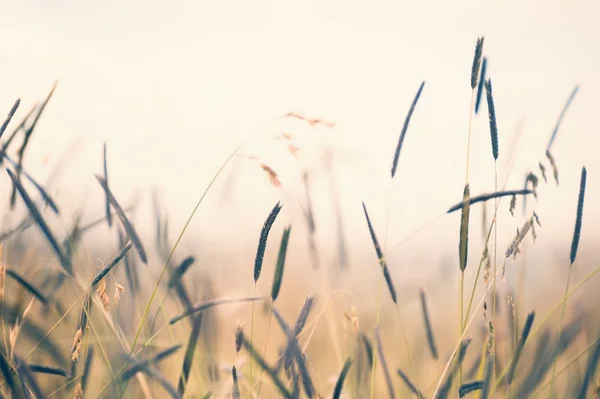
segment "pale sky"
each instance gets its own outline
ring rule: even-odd
[[[23,1],[3,0],[0,6],[0,114],[7,113],[17,96],[23,101],[17,120],[59,80],[58,88],[33,138],[25,165],[43,182],[62,158],[71,158],[53,191],[60,203],[86,207],[89,217],[101,215],[103,196],[92,174],[101,172],[102,141],[108,141],[110,185],[124,203],[138,192],[149,205],[151,188],[159,188],[171,216],[174,235],[222,162],[243,139],[257,133],[278,133],[290,128],[301,142],[301,163],[315,172],[323,154],[332,149],[340,163],[337,181],[350,239],[369,244],[360,201],[365,200],[382,235],[384,231],[391,159],[405,115],[420,83],[427,82],[412,119],[393,186],[393,208],[390,244],[398,241],[460,199],[465,173],[466,137],[470,96],[470,71],[476,37],[485,35],[484,55],[488,57],[488,74],[493,82],[500,141],[499,182],[505,182],[511,159],[516,158],[508,188],[521,188],[526,170],[537,168],[557,118],[574,85],[581,87],[561,126],[553,151],[559,165],[561,184],[558,189],[552,184],[541,188],[538,208],[548,245],[557,240],[565,249],[553,249],[548,256],[566,259],[574,222],[581,166],[587,165],[588,181],[582,247],[593,245],[594,226],[600,219],[600,165],[597,115],[600,89],[600,3],[593,1],[400,2],[396,1],[170,1]],[[255,161],[240,161],[233,184],[235,197],[219,205],[226,179],[220,179],[191,226],[194,232],[223,250],[241,244],[253,246],[264,217],[282,193],[272,188]],[[485,100],[479,115],[473,119],[470,180],[472,194],[493,191],[493,169]],[[249,152],[273,163],[291,192],[298,186],[298,165],[275,140],[250,141]],[[459,223],[456,216],[439,220],[414,249],[414,256],[425,256],[432,239],[454,257]],[[333,221],[329,182],[322,180],[315,182],[315,206],[324,226]],[[335,122],[336,129],[315,129],[280,119],[290,111]],[[523,219],[511,219],[504,205],[506,241]],[[522,135],[515,154],[509,155],[512,138],[522,122]],[[479,212],[475,212],[473,223],[479,227]]]

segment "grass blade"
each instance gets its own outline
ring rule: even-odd
[[[586,168],[583,166],[581,174],[580,187],[577,210],[576,222],[572,242],[570,254],[570,260],[572,266],[576,258],[580,236],[581,229],[582,225],[582,220],[584,201],[586,185],[587,173]]]
[[[147,265],[147,256],[140,239],[132,224],[130,222],[125,213],[113,195],[108,186],[106,181],[100,176],[96,175],[96,177],[108,197],[109,201],[115,210],[126,232],[131,240],[137,251],[143,263]]]
[[[232,399],[240,399],[240,392],[238,383],[237,372],[235,365],[232,368],[233,390],[232,388]]]
[[[264,255],[266,248],[267,241],[270,230],[276,219],[282,207],[278,201],[273,208],[265,221],[260,234],[259,244],[257,250],[257,254],[255,259],[254,272],[254,281],[256,282],[260,276]]]
[[[277,261],[274,276],[271,293],[271,297],[273,302],[277,299],[281,286],[284,269],[285,261],[289,239],[291,231],[291,226],[287,226],[284,231],[281,242]]]
[[[526,341],[528,337],[535,317],[535,312],[531,312],[528,316],[525,323],[520,340],[514,354],[507,377],[509,385],[512,384],[514,378],[514,374],[523,349]]]
[[[482,380],[478,380],[480,381],[475,381],[468,383],[462,384],[459,388],[459,397],[462,398],[468,394],[475,391],[480,390],[482,389],[484,385],[484,381]]]
[[[189,316],[194,313],[210,308],[221,305],[233,303],[246,302],[255,301],[265,299],[262,297],[247,297],[249,298],[227,299],[217,299],[195,305],[194,307],[175,317],[169,320],[169,324],[174,324],[184,318]]]
[[[337,381],[335,387],[332,399],[338,399],[340,398],[344,382],[346,378],[348,372],[352,364],[352,361],[349,357],[345,362]]]
[[[473,61],[472,69],[471,74],[471,87],[473,91],[477,87],[479,71],[480,68],[482,55],[483,51],[484,37],[478,37],[477,41]]]
[[[466,339],[461,342],[456,361],[452,369],[449,373],[447,377],[446,381],[440,389],[435,399],[443,399],[447,398],[450,392],[453,382],[454,378],[458,372],[466,354],[466,352],[471,341],[471,339]]]
[[[7,269],[6,274],[10,276],[20,285],[42,303],[47,306],[49,305],[47,298],[34,286],[12,269]]]
[[[416,387],[410,380],[410,379],[401,369],[397,369],[397,372],[400,377],[403,381],[409,390],[414,393],[417,397],[424,398],[424,396]]]
[[[179,379],[178,387],[178,391],[183,397],[186,385],[189,380],[189,375],[191,371],[195,351],[199,338],[200,331],[202,323],[202,314],[198,314],[194,319],[191,332],[188,340],[183,362],[182,369]]]
[[[483,91],[486,73],[487,62],[487,58],[483,56],[483,60],[481,66],[481,70],[478,85],[477,95],[476,99],[475,110],[475,114],[478,114],[478,112],[480,105]]]
[[[558,132],[561,122],[565,115],[567,110],[572,102],[579,89],[579,86],[575,86],[571,93],[560,114],[553,131],[546,149],[548,153],[550,151]]]
[[[416,105],[419,99],[423,89],[425,82],[423,81],[420,86],[414,98],[410,108],[406,116],[402,130],[399,139],[394,155],[393,162],[391,170],[391,177],[394,178],[396,171],[401,149],[403,144],[410,120],[414,111]]]
[[[589,388],[590,383],[600,362],[600,340],[598,340],[595,346],[593,353],[589,355],[588,362],[586,368],[585,375],[583,381],[579,390],[578,398],[583,398],[587,397],[587,392]]]
[[[490,78],[485,83],[486,95],[488,107],[489,120],[491,139],[493,157],[496,161],[498,157],[498,132],[496,118],[495,107],[493,98],[492,87],[492,83]]]
[[[126,370],[123,373],[121,377],[123,381],[127,381],[136,374],[149,366],[149,365],[157,363],[172,355],[180,349],[182,345],[178,344],[159,352],[155,355],[148,359],[136,362]]]
[[[397,295],[390,274],[383,253],[379,244],[365,205],[363,201],[363,208],[364,212],[368,225],[369,230],[373,244],[381,266],[387,286],[391,296],[394,303],[397,304]]]
[[[68,274],[72,276],[72,267],[70,262],[63,254],[57,241],[37,208],[33,202],[17,177],[8,169],[6,169],[12,181],[28,208],[31,215],[38,225],[49,242],[63,267]]]
[[[192,256],[188,256],[190,257],[185,258],[172,273],[169,280],[168,287],[171,288],[175,287],[189,268],[195,261],[195,258]]]
[[[528,189],[523,189],[521,190],[511,190],[501,191],[490,193],[478,195],[479,196],[469,197],[468,202],[470,206],[476,203],[487,201],[491,199],[509,196],[521,195],[525,196],[533,193],[533,191]],[[462,199],[464,200],[450,207],[446,213],[452,213],[462,208],[466,204],[466,200]]]
[[[106,142],[104,142],[103,149],[103,165],[104,179],[106,183],[107,187],[108,185],[109,179],[108,181],[107,160],[107,147]],[[110,202],[109,197],[107,192],[106,194],[105,209],[106,219],[109,226],[110,228],[112,225],[112,215],[110,209]]]
[[[385,357],[382,344],[379,327],[377,326],[375,331],[376,343],[378,353],[381,363],[385,378],[387,388],[390,399],[394,399],[395,397],[394,390],[389,369]]]
[[[15,360],[18,365],[17,370],[19,373],[19,377],[23,379],[27,382],[27,386],[22,387],[26,392],[29,388],[36,398],[46,398],[42,391],[36,379],[28,365],[21,359],[15,355]]]
[[[288,325],[277,310],[273,306],[272,310],[275,317],[286,336],[288,340],[288,347],[295,358],[301,374],[301,378],[305,392],[309,398],[313,398],[314,390],[313,384],[307,369],[303,354],[298,344],[298,342],[292,331]]]
[[[438,354],[432,329],[428,312],[426,298],[424,291],[421,288],[420,295],[422,310],[426,332],[427,334],[427,340],[430,351],[434,359],[438,360]]]
[[[91,284],[90,288],[92,288],[104,278],[120,261],[128,252],[132,247],[132,242],[130,239],[125,246],[121,250],[113,259],[94,279]]]
[[[459,262],[460,270],[464,272],[466,268],[467,264],[468,250],[468,227],[469,223],[470,203],[470,199],[469,186],[468,182],[465,186],[463,196],[463,202],[461,220],[460,230],[459,253]]]
[[[266,362],[246,337],[247,336],[243,335],[242,340],[243,345],[246,350],[250,353],[252,357],[269,376],[275,385],[284,397],[288,399],[292,399],[293,397],[286,387],[277,374]]]
[[[20,99],[17,99],[13,105],[6,118],[2,125],[0,127],[0,137],[2,136],[17,110],[20,104]]]
[[[61,368],[50,366],[35,364],[30,364],[29,367],[31,371],[31,372],[36,373],[52,375],[60,376],[65,377],[69,377],[70,375],[67,370]]]

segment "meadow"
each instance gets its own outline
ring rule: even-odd
[[[579,244],[586,218],[587,168],[580,164],[579,190],[568,194],[577,199],[577,208],[556,210],[574,226],[567,263],[560,266],[564,276],[544,297],[531,298],[524,278],[524,253],[533,247],[544,222],[535,211],[538,202],[552,200],[538,195],[543,186],[559,186],[560,162],[553,154],[555,140],[580,88],[574,88],[557,120],[541,159],[532,160],[531,170],[504,172],[524,175],[521,187],[505,187],[497,168],[490,178],[495,190],[485,193],[472,191],[470,183],[472,118],[489,120],[489,157],[496,166],[500,152],[509,151],[498,129],[503,111],[495,106],[492,80],[486,70],[485,39],[477,38],[471,70],[464,73],[465,89],[471,91],[467,131],[455,140],[464,140],[465,184],[455,190],[463,199],[444,210],[444,214],[460,214],[452,266],[457,273],[439,278],[441,296],[423,283],[418,289],[402,290],[387,254],[394,249],[389,223],[394,204],[390,193],[384,220],[374,217],[368,202],[355,204],[362,218],[372,257],[360,262],[368,263],[376,284],[348,277],[352,272],[344,268],[348,254],[341,207],[337,206],[335,255],[338,266],[321,263],[309,179],[303,175],[302,190],[269,205],[255,242],[255,257],[244,262],[245,272],[196,267],[198,254],[182,244],[191,221],[227,168],[239,158],[263,175],[265,183],[286,192],[280,171],[262,158],[251,157],[234,148],[190,213],[186,224],[172,235],[167,210],[155,198],[152,233],[137,230],[137,204],[116,197],[111,189],[106,145],[97,152],[103,155],[103,168],[95,177],[105,205],[96,219],[77,218],[72,224],[61,219],[62,203],[27,170],[27,148],[58,84],[19,121],[13,118],[21,104],[17,99],[0,128],[1,162],[6,170],[4,194],[9,198],[1,236],[0,311],[2,322],[0,348],[0,396],[12,398],[95,397],[252,398],[531,398],[538,397],[591,398],[600,396],[600,320],[595,304],[598,268],[573,271],[582,257]],[[390,159],[390,185],[399,171],[406,137],[411,134],[411,120],[429,86],[419,83],[392,152],[381,155]],[[520,225],[507,247],[498,237],[498,215]],[[330,127],[330,122],[291,112],[282,118],[310,127]],[[118,251],[110,251],[113,245],[96,242],[93,252],[83,244],[85,236],[98,231],[118,244]],[[292,158],[300,149],[293,134],[281,132],[274,138],[284,144]],[[306,250],[289,255],[290,242],[296,235],[306,240]],[[289,207],[301,210],[292,223],[280,215]],[[521,276],[515,289],[506,285],[506,274]],[[209,262],[230,262],[216,253]],[[481,220],[472,216],[481,210]]]

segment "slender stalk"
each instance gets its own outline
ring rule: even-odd
[[[272,308],[273,308],[274,303],[271,303],[269,314],[269,318],[267,328],[266,338],[264,347],[263,352],[263,358],[266,359],[267,352],[269,340],[270,332],[273,316]],[[260,397],[260,393],[262,384],[262,378],[264,370],[262,369],[261,369],[258,382],[257,395],[257,397]]]
[[[253,354],[254,353],[250,352],[249,367],[249,384],[250,392],[249,394],[251,399],[253,396],[252,392],[253,390]],[[254,320],[255,304],[253,300],[252,307],[251,318],[250,341],[251,345],[253,346]],[[253,295],[254,297],[256,293],[256,282],[254,282]]]
[[[493,268],[493,272],[495,276],[497,272],[497,220],[498,200],[496,197],[495,201],[494,220],[494,239]],[[495,329],[497,325],[496,322],[496,309],[497,305],[496,301],[497,293],[496,283],[496,279],[493,280],[492,301],[492,322]],[[492,338],[492,369],[491,380],[494,380],[496,371],[496,339],[495,334]],[[497,182],[498,178],[497,169],[497,162],[495,159],[494,166],[494,190],[497,191]]]
[[[571,272],[571,268],[569,267],[565,292],[562,304],[561,316],[558,333],[557,345],[560,345],[560,341],[563,327],[565,310],[566,306],[570,280]],[[557,361],[559,356],[556,356],[553,363],[552,382],[552,398],[556,393],[556,384],[555,380],[556,376],[556,369]]]

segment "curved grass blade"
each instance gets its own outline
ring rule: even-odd
[[[512,384],[517,365],[519,360],[526,341],[530,332],[535,316],[535,312],[533,312],[528,315],[522,333],[521,338],[516,348],[510,367],[507,377],[508,385]]]
[[[401,369],[397,369],[397,372],[400,377],[403,381],[409,390],[419,397],[421,398],[425,398],[425,397],[422,392],[419,391],[416,387],[410,380],[410,379]]]
[[[496,161],[498,157],[498,132],[496,118],[495,107],[493,98],[492,87],[492,83],[490,78],[485,82],[486,94],[488,108],[490,131],[491,136],[492,152],[493,156]]]
[[[179,265],[172,273],[169,280],[168,287],[171,288],[175,287],[178,284],[182,277],[187,271],[191,265],[195,262],[195,258],[193,256],[189,256],[183,260]]]
[[[13,367],[8,361],[4,353],[0,351],[0,371],[4,377],[4,381],[8,386],[13,395],[18,398],[26,395],[23,392],[23,386],[18,383],[13,372]]]
[[[484,37],[480,37],[477,39],[473,62],[471,74],[471,87],[473,91],[477,87],[479,71],[480,68],[482,55],[483,51]]]
[[[379,327],[377,326],[375,331],[376,343],[378,354],[381,361],[382,368],[384,372],[385,379],[388,392],[390,399],[394,399],[395,397],[394,390],[389,369],[385,357],[382,344]]]
[[[50,305],[47,298],[34,286],[12,269],[7,269],[6,274],[10,276],[20,285],[27,291],[35,297],[46,306]]]
[[[452,369],[449,373],[445,382],[438,392],[436,399],[443,399],[447,398],[449,394],[452,387],[454,378],[463,362],[466,352],[471,341],[471,339],[466,339],[461,342],[456,361]]]
[[[287,226],[284,231],[281,242],[277,261],[275,270],[271,293],[271,297],[273,302],[277,299],[281,286],[283,276],[288,244],[291,231],[291,226]]]
[[[391,171],[391,177],[394,178],[396,171],[401,149],[403,144],[410,120],[414,111],[416,105],[419,99],[423,89],[425,82],[424,80],[420,86],[414,98],[410,108],[406,116],[402,130],[399,139],[394,155]]]
[[[254,280],[256,284],[261,272],[264,255],[266,248],[267,241],[270,230],[276,219],[282,207],[278,201],[273,208],[265,221],[260,234],[259,244],[257,250],[257,254],[255,259],[254,272]]]
[[[428,312],[426,298],[424,291],[421,288],[420,295],[422,310],[427,337],[427,340],[430,351],[434,359],[438,360],[438,354],[432,329]]]
[[[177,316],[169,320],[169,324],[174,324],[184,318],[189,316],[194,313],[213,307],[233,303],[246,302],[262,300],[265,299],[262,297],[247,297],[249,298],[227,299],[217,299],[209,301],[196,305],[192,308]]]
[[[577,210],[576,222],[572,242],[570,254],[570,260],[572,266],[576,258],[580,236],[581,229],[582,225],[582,220],[584,201],[586,185],[587,173],[586,168],[583,166],[581,174],[580,187]]]
[[[58,208],[55,202],[44,188],[29,174],[23,169],[21,165],[12,160],[6,153],[0,150],[0,157],[5,158],[14,166],[18,173],[23,175],[31,182],[42,197],[44,201],[57,215],[60,213]]]
[[[0,137],[2,136],[17,110],[20,104],[20,98],[16,100],[3,123],[0,127]]]
[[[373,360],[374,360],[373,356],[373,352],[372,345],[366,335],[361,333],[360,337],[363,343],[367,357],[369,365],[369,369],[372,369],[373,365]]]
[[[587,392],[589,388],[590,383],[600,362],[600,339],[596,343],[593,353],[589,355],[588,362],[586,368],[585,375],[579,390],[578,398],[583,398],[587,397]]]
[[[462,272],[466,269],[467,264],[468,250],[468,230],[469,224],[470,202],[470,198],[469,185],[468,182],[465,186],[463,196],[463,202],[461,220],[460,230],[459,253],[459,265]]]
[[[337,381],[335,387],[332,399],[339,399],[342,392],[343,385],[346,378],[348,372],[353,362],[349,357],[345,362]]]
[[[475,381],[468,383],[462,384],[459,388],[459,397],[462,398],[468,394],[475,391],[483,389],[484,384],[484,380],[477,380],[479,381]]]
[[[182,369],[179,379],[178,388],[178,392],[183,396],[185,392],[186,385],[189,380],[189,375],[191,371],[195,351],[199,338],[202,322],[202,314],[198,314],[194,319],[191,332],[188,340],[183,362]]]
[[[128,252],[132,247],[132,242],[130,239],[127,243],[115,257],[94,279],[91,284],[90,288],[92,288],[104,278],[120,261]]]
[[[28,208],[31,215],[38,225],[46,237],[53,249],[63,267],[68,275],[72,275],[72,267],[70,262],[63,254],[57,241],[37,208],[33,202],[17,177],[8,169],[6,169],[14,185]]]
[[[476,101],[475,108],[475,114],[478,114],[478,112],[480,105],[483,91],[486,73],[487,59],[488,58],[484,57],[483,58],[481,65],[481,70],[478,85]]]
[[[64,369],[56,367],[36,364],[30,364],[29,367],[31,371],[31,372],[36,373],[52,375],[60,376],[65,377],[70,377],[70,375],[68,371]]]
[[[565,115],[567,110],[572,102],[579,89],[579,86],[575,86],[570,95],[561,112],[557,121],[554,129],[546,149],[548,153],[550,151],[559,129],[561,122]]]
[[[39,104],[34,104],[30,109],[26,115],[21,121],[17,127],[13,130],[10,136],[2,145],[2,151],[5,152],[13,141],[19,131],[23,130],[27,121],[28,121],[38,107]],[[3,160],[1,158],[0,160],[0,164],[1,166]]]
[[[309,398],[312,398],[314,394],[314,387],[306,366],[303,354],[298,344],[298,342],[292,331],[287,324],[276,308],[272,307],[272,312],[286,336],[288,340],[288,346],[298,365],[302,382],[305,392]]]
[[[277,374],[266,362],[246,337],[247,336],[243,335],[242,340],[242,344],[251,355],[252,357],[259,365],[269,376],[275,385],[284,397],[288,399],[292,399],[293,397],[286,387]]]
[[[520,190],[511,190],[501,191],[490,193],[478,195],[479,196],[469,197],[469,205],[472,205],[476,203],[487,201],[491,199],[509,196],[521,195],[525,196],[533,193],[533,190],[527,189]],[[450,207],[446,213],[451,213],[463,208],[464,204],[466,203],[464,199],[462,201]]]
[[[296,321],[293,332],[295,337],[298,337],[304,327],[307,320],[313,304],[314,300],[314,295],[310,294],[305,301],[305,302]],[[290,366],[292,360],[289,347],[285,351],[283,357],[285,367],[286,371]]]
[[[368,225],[369,230],[373,244],[381,266],[387,286],[391,296],[394,303],[397,304],[397,296],[392,279],[387,266],[383,253],[379,244],[376,236],[365,205],[364,202],[362,203],[364,212]]]
[[[104,142],[103,149],[103,165],[104,179],[108,187],[108,183],[107,158],[107,147],[106,142]],[[110,209],[110,201],[107,193],[106,195],[105,208],[106,219],[109,227],[113,226],[112,225],[112,217]]]
[[[141,241],[135,229],[125,214],[123,210],[108,187],[107,182],[100,176],[96,175],[96,177],[106,194],[110,203],[116,211],[117,215],[121,222],[126,232],[131,240],[137,251],[143,263],[147,264],[148,259],[146,253],[144,249]]]
[[[157,363],[174,354],[181,348],[181,344],[178,344],[159,352],[155,355],[148,359],[137,362],[124,371],[121,377],[123,381],[127,381],[136,374],[151,365]]]
[[[81,383],[83,392],[87,391],[86,390],[87,384],[89,380],[91,367],[93,362],[95,353],[93,345],[90,345],[87,350],[85,359],[84,366],[81,379]]]
[[[21,359],[15,355],[15,360],[18,365],[17,370],[21,379],[26,381],[27,385],[23,387],[24,391],[30,390],[36,398],[46,398],[42,391],[36,379],[28,365]]]

